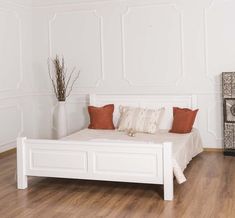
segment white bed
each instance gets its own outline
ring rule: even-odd
[[[173,134],[163,130],[156,134],[143,134],[139,133],[134,137],[129,137],[123,132],[119,132],[115,130],[95,130],[85,129],[60,140],[46,140],[19,138],[17,145],[17,181],[19,190],[27,188],[27,176],[55,177],[64,178],[85,179],[111,181],[130,182],[158,184],[164,185],[164,200],[173,200],[173,172],[179,184],[186,180],[183,171],[191,159],[202,151],[202,144],[198,130],[194,129],[191,134]],[[153,108],[165,106],[166,111],[160,127],[162,129],[169,129],[172,121],[172,107],[175,106],[192,108],[196,108],[196,97],[192,95],[177,96],[135,95],[90,95],[90,104],[99,106],[111,103],[115,103],[114,122],[116,126],[119,114],[119,105],[139,106]]]

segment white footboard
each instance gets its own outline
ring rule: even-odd
[[[27,188],[27,176],[53,177],[98,180],[142,183],[159,184],[164,184],[164,200],[173,200],[173,176],[171,143],[156,144],[146,143],[148,144],[140,143],[135,144],[115,142],[75,141],[41,140],[32,140],[24,138],[19,138],[17,142],[17,183],[18,189],[23,189]]]

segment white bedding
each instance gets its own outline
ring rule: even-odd
[[[138,133],[133,137],[128,136],[125,132],[121,132],[116,130],[101,130],[85,129],[64,138],[61,140],[91,141],[89,140],[98,141],[125,141],[125,143],[132,142],[138,143],[142,142],[149,143],[162,143],[168,141],[173,142],[173,167],[174,175],[176,179],[179,184],[185,182],[186,178],[183,173],[184,170],[192,158],[203,151],[201,138],[198,129],[193,129],[192,133],[184,134],[180,134],[170,133],[166,130],[161,130],[155,134]]]

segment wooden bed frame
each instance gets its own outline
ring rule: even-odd
[[[172,155],[172,142],[165,142],[161,144],[147,143],[127,143],[115,141],[74,141],[56,140],[26,139],[25,137],[17,139],[17,185],[18,189],[23,189],[27,188],[27,176],[51,177],[95,180],[112,181],[142,183],[159,184],[164,185],[164,200],[173,200],[173,178]],[[115,103],[114,123],[117,124],[119,105],[129,105],[153,108],[165,106],[166,112],[162,122],[161,128],[168,128],[172,120],[172,107],[175,106],[192,108],[196,108],[196,97],[193,95],[185,95],[181,96],[171,95],[158,96],[154,95],[90,95],[90,104],[98,106],[104,105],[108,103]]]

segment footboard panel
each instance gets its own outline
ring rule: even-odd
[[[149,146],[145,144],[132,145],[130,144],[121,144],[116,143],[112,144],[106,142],[102,143],[90,142],[75,142],[67,141],[45,140],[25,140],[26,162],[26,174],[32,176],[40,176],[53,177],[70,178],[87,179],[131,182],[146,183],[163,184],[163,171],[162,160],[163,154],[161,145],[153,145]]]
[[[125,149],[119,152],[111,151],[113,152],[107,151],[99,152],[95,151],[93,154],[93,160],[94,162],[92,172],[96,178],[104,179],[108,180],[111,179],[115,181],[143,182],[144,183],[156,183],[160,184],[163,183],[162,174],[162,168],[161,164],[162,160],[162,156],[161,149],[153,150],[146,149],[145,151],[140,150],[138,154],[138,149],[133,150],[129,149],[125,153]]]
[[[27,176],[52,177],[111,181],[129,182],[158,184],[164,184],[164,200],[173,200],[173,180],[172,153],[171,149],[172,143],[166,142],[162,144],[144,143],[134,143],[106,142],[84,141],[71,141],[49,140],[32,140],[24,138],[19,138],[17,145],[17,178],[18,188],[23,189],[27,188]]]
[[[59,151],[44,149],[37,149],[31,148],[29,151],[29,158],[28,163],[27,172],[33,174],[33,171],[47,171],[49,172],[54,171],[59,173],[60,172],[68,171],[76,173],[87,173],[88,171],[88,153],[84,151],[77,151],[59,150]]]

